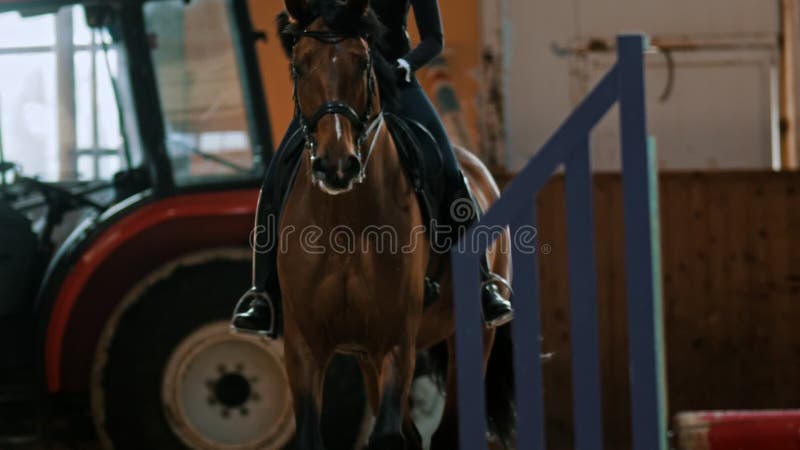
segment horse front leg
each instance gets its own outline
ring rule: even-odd
[[[285,319],[285,353],[286,369],[293,398],[296,423],[296,431],[294,448],[298,450],[324,450],[320,425],[323,386],[325,369],[327,365],[327,360],[316,359],[297,328],[287,315]]]
[[[458,413],[457,370],[455,358],[455,337],[448,338],[448,358],[445,406],[439,426],[431,439],[431,450],[446,450],[459,448],[458,435]],[[483,364],[484,378],[494,340],[495,333],[493,329],[483,331]]]
[[[416,429],[411,418],[409,409],[408,398],[413,378],[416,355],[413,343],[408,344],[396,347],[382,358],[382,361],[374,361],[382,366],[380,381],[380,400],[375,424],[370,440],[369,449],[374,450],[391,450],[422,449],[421,437]]]

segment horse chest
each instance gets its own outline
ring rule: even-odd
[[[280,225],[282,250],[278,256],[279,278],[288,314],[293,317],[304,334],[323,334],[326,341],[344,344],[351,342],[380,342],[379,336],[396,336],[402,334],[406,321],[421,316],[424,277],[428,254],[428,246],[414,192],[403,182],[402,173],[383,179],[383,183],[359,185],[354,191],[342,195],[332,196],[323,193],[306,179],[301,173],[290,195]],[[387,317],[392,317],[391,326],[392,330],[387,329]],[[371,177],[373,182],[380,177]]]

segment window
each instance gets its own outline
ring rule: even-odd
[[[106,33],[88,28],[82,6],[63,7],[58,13],[23,18],[17,13],[0,14],[0,67],[15,69],[0,71],[0,144],[6,160],[17,163],[25,174],[47,181],[70,181],[108,179],[122,168],[123,143],[120,131],[118,110],[111,77],[119,75],[119,58],[114,44],[101,45],[111,40]]]
[[[117,50],[109,47],[106,54],[102,46],[102,42],[109,42],[110,38],[104,32],[76,26],[76,42],[80,36],[82,42],[77,42],[74,54],[75,82],[75,115],[78,173],[92,176],[96,178],[106,178],[121,170],[120,150],[123,144],[120,132],[118,111],[111,77],[118,78],[118,65]],[[81,13],[81,22],[74,22],[85,24]],[[88,33],[77,34],[85,29]]]
[[[25,174],[47,181],[67,181],[108,179],[124,167],[123,148],[117,105],[111,77],[119,74],[119,60],[116,47],[110,43],[104,50],[103,42],[111,42],[107,33],[88,28],[82,6],[63,7],[58,13],[23,18],[17,13],[0,14],[0,67],[4,68],[0,73],[0,147],[6,160],[17,163]]]
[[[49,15],[23,19],[17,13],[0,14],[0,29],[5,30],[0,37],[0,67],[15,69],[0,71],[0,143],[6,160],[12,161],[23,167],[26,173],[52,180],[58,178],[56,114],[55,26],[54,15]]]
[[[147,3],[144,8],[149,36],[153,47],[152,51],[165,123],[167,148],[172,162],[175,180],[178,185],[207,181],[211,179],[250,178],[260,173],[255,166],[248,130],[243,94],[227,2],[223,0],[198,0],[188,3],[180,0]]]

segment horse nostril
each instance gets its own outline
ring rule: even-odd
[[[318,157],[312,161],[312,172],[322,175],[326,174],[329,170],[329,164],[327,164],[326,158],[322,157]]]
[[[356,176],[360,172],[361,168],[361,162],[359,158],[354,155],[350,155],[344,160],[343,171],[345,177],[351,177]]]

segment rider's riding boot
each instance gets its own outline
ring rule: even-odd
[[[275,209],[270,206],[267,189],[263,188],[257,209],[257,222],[251,244],[253,248],[253,287],[244,294],[237,304],[234,310],[231,327],[236,332],[260,334],[274,339],[281,334],[282,319],[281,312],[280,290],[278,287],[276,270],[277,252],[274,225],[278,221],[269,219],[275,217]],[[268,175],[264,183],[265,186],[272,181]]]
[[[511,293],[510,284],[502,277],[490,271],[487,256],[481,259],[481,294],[484,323],[487,328],[496,327],[510,322],[513,318],[513,309],[510,301],[503,297],[500,290],[500,286],[506,286]],[[451,197],[450,207],[447,212],[450,222],[455,226],[457,238],[461,237],[467,228],[478,221],[480,208],[465,178],[462,176],[460,186]],[[463,205],[464,200],[468,200],[471,204],[472,212],[468,217],[461,213],[456,205]]]
[[[246,292],[240,301],[240,306],[250,305],[246,311],[235,314],[231,324],[234,329],[239,332],[262,334],[274,338],[276,334],[275,327],[276,326],[275,319],[276,315],[272,300],[265,291],[260,291],[255,288],[252,288]],[[241,308],[237,306],[237,312]]]
[[[481,272],[482,278],[482,306],[484,322],[486,328],[494,328],[506,324],[512,320],[514,312],[510,301],[503,297],[500,291],[500,285],[507,286],[509,292],[512,292],[506,281],[498,276],[488,271],[488,258],[483,258],[481,264],[482,268]]]

